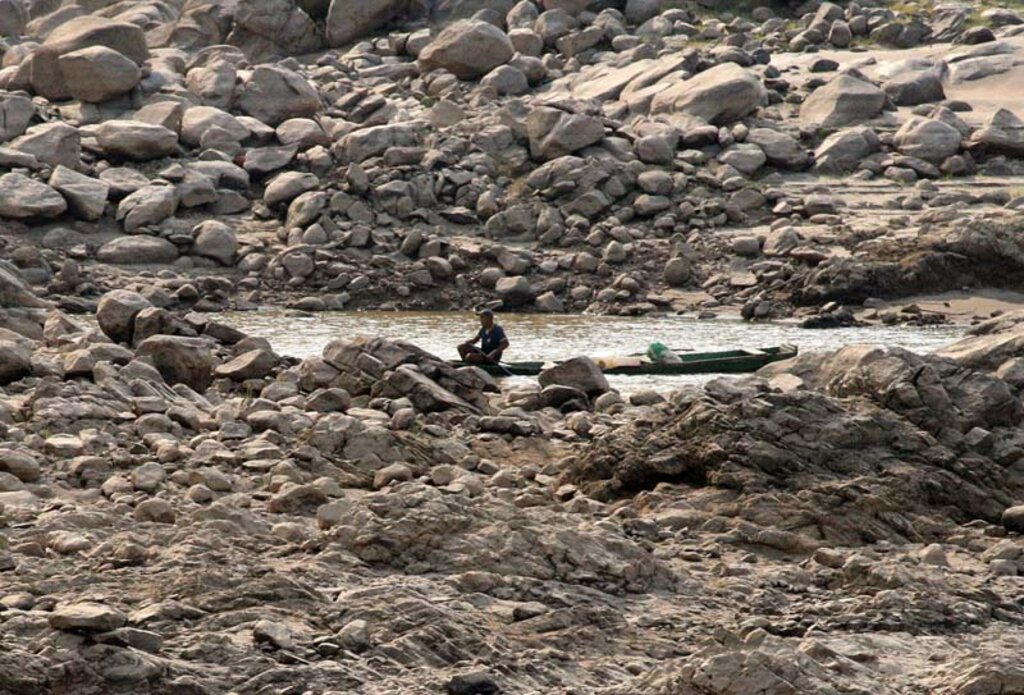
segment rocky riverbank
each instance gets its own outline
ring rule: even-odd
[[[1024,17],[1006,3],[747,3],[588,0],[407,2],[400,0],[241,0],[232,3],[0,1],[0,694],[656,693],[696,695],[881,693],[981,695],[1022,692],[1024,537],[1024,313],[970,304],[973,295],[1021,291],[1024,125],[1015,113],[1024,81]],[[217,320],[217,311],[271,304],[305,310],[492,307],[528,312],[739,312],[750,320],[796,316],[814,325],[959,319],[976,323],[968,338],[928,356],[871,345],[801,356],[750,376],[669,392],[616,393],[587,358],[545,372],[537,384],[510,387],[412,346],[371,336],[330,342],[319,356],[298,360]]]
[[[314,311],[348,308],[470,308],[486,304],[519,311],[635,313],[740,309],[750,318],[811,316],[823,326],[843,322],[864,303],[967,288],[1017,288],[1022,260],[1017,248],[1024,131],[1012,98],[1024,77],[1020,15],[986,3],[934,6],[929,2],[871,7],[792,3],[740,12],[729,3],[661,7],[657,1],[475,4],[266,0],[180,8],[148,2],[59,7],[54,3],[11,0],[1,8],[7,43],[0,78],[3,129],[0,133],[0,251],[41,291],[68,312],[90,313],[108,289],[143,289],[160,307],[204,311],[269,302]]]

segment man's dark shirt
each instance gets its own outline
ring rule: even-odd
[[[481,350],[485,353],[489,353],[500,348],[501,344],[506,338],[504,331],[500,325],[494,324],[489,331],[481,327],[478,335],[481,341]]]

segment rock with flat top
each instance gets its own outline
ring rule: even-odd
[[[123,626],[127,621],[125,614],[114,608],[97,602],[81,602],[72,604],[58,605],[48,617],[48,621],[51,627],[59,630],[93,632],[106,632]]]
[[[134,120],[112,120],[95,127],[93,132],[98,144],[108,157],[138,161],[146,161],[178,154],[178,137],[177,133],[165,127]]]

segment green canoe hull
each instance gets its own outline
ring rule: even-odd
[[[701,353],[688,353],[676,351],[682,361],[674,364],[646,362],[636,365],[618,365],[605,368],[602,372],[608,375],[679,375],[725,373],[748,373],[756,371],[767,364],[795,357],[798,351],[795,346],[786,345],[778,347],[763,348],[756,350],[737,350]],[[553,363],[533,362],[507,362],[500,365],[474,365],[495,376],[535,376]],[[454,366],[467,366],[459,361],[453,361]]]

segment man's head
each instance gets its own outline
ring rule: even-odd
[[[494,316],[493,312],[489,309],[483,309],[478,313],[480,320],[481,324],[483,328],[488,329],[494,324]]]

